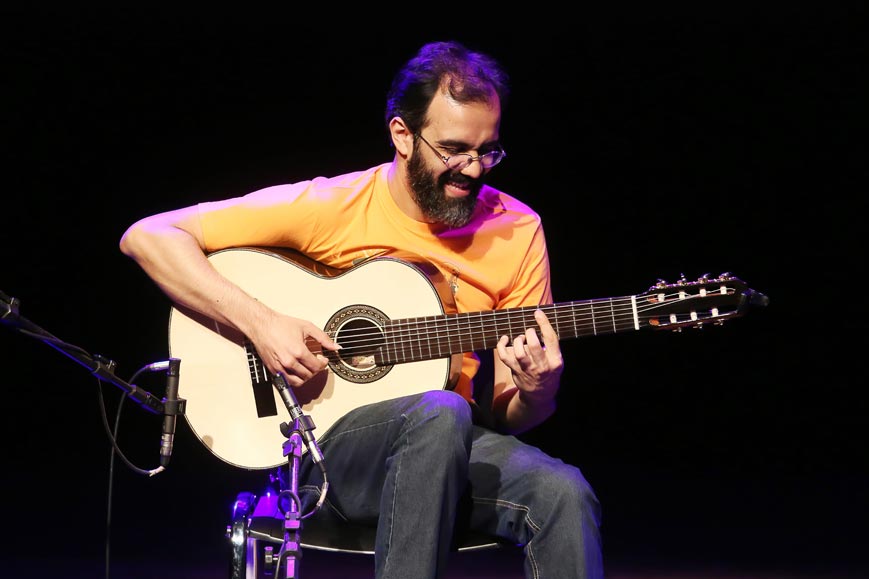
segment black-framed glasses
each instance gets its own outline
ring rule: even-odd
[[[442,161],[448,169],[456,171],[463,170],[475,161],[479,161],[481,165],[484,169],[489,169],[495,166],[499,163],[506,157],[506,153],[501,147],[478,156],[473,156],[467,153],[458,153],[450,156],[446,156],[441,153],[421,135],[421,132],[416,134]]]

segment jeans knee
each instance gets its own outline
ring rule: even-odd
[[[550,497],[551,502],[549,506],[551,513],[581,513],[583,518],[599,524],[601,507],[598,499],[594,491],[579,469],[566,463],[554,468],[549,468],[539,474],[541,480],[538,487],[538,494]],[[546,489],[544,493],[540,493],[540,489]]]
[[[601,507],[598,499],[591,486],[578,470],[574,469],[575,473],[572,479],[572,495],[575,499],[578,509],[579,507],[586,517],[592,519],[598,526],[600,522]]]
[[[436,422],[439,427],[453,431],[457,429],[461,431],[469,430],[472,423],[472,416],[469,403],[460,395],[448,390],[436,390],[422,393],[417,403],[407,413],[410,418],[417,418],[422,421],[429,421]]]
[[[468,402],[461,396],[453,392],[445,390],[436,390],[421,394],[415,403],[405,411],[404,415],[408,424],[417,434],[422,433],[425,439],[444,449],[452,449],[462,455],[466,461],[469,455],[472,441],[472,414]],[[453,444],[448,443],[453,440]]]

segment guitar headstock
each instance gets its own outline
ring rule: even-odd
[[[641,321],[654,329],[668,329],[679,331],[684,327],[701,327],[709,324],[720,325],[729,319],[742,316],[753,306],[766,306],[770,302],[767,296],[748,287],[743,281],[729,273],[722,273],[717,278],[706,274],[693,281],[688,281],[683,274],[681,279],[671,284],[661,279],[646,292],[637,296],[637,312]]]

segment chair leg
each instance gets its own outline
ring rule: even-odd
[[[248,537],[246,541],[245,554],[245,572],[244,579],[272,579],[276,577],[277,570],[276,567],[278,553],[275,552],[274,546],[258,539],[253,537]]]
[[[260,497],[248,492],[243,492],[238,494],[233,506],[231,524],[227,526],[226,535],[230,541],[231,551],[229,579],[273,579],[276,575],[279,549],[275,550],[275,544],[281,543],[273,536],[279,520],[272,516],[269,509],[275,506],[268,500],[269,496]],[[260,516],[265,512],[268,516]]]
[[[249,543],[248,536],[248,518],[254,507],[256,498],[252,493],[243,492],[238,495],[233,506],[231,524],[227,526],[226,535],[230,541],[231,551],[229,579],[249,579],[248,574]]]

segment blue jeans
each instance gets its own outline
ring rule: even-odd
[[[330,485],[321,514],[376,526],[375,567],[377,579],[439,578],[445,570],[454,530],[461,525],[524,545],[526,578],[540,579],[601,579],[603,575],[600,533],[600,508],[597,498],[579,470],[515,438],[473,425],[469,403],[452,391],[438,390],[370,404],[351,411],[318,440]],[[306,452],[299,470],[299,491],[304,513],[313,507],[319,496],[322,475]]]

